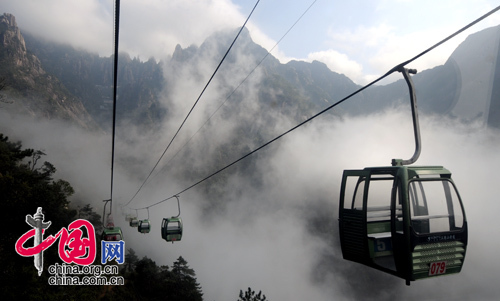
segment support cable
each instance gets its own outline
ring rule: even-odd
[[[118,57],[119,30],[120,4],[120,0],[116,0],[115,5],[114,35],[114,58],[113,81],[113,109],[112,132],[112,147],[111,170],[110,209],[110,216],[112,212],[113,189],[114,177],[114,168],[115,146],[115,138],[116,134],[115,130],[116,126],[116,115],[117,83]]]
[[[195,102],[186,116],[178,129],[167,146],[158,160],[142,184],[134,195],[130,200],[125,206],[126,206],[136,197],[139,192],[143,187],[150,177],[169,148],[190,115],[206,90],[222,64],[235,43],[237,39],[245,27],[250,18],[260,1],[261,0],[257,0],[255,5],[234,39],[221,60]]]
[[[309,6],[301,15],[274,45],[258,63],[240,83],[226,98],[209,117],[192,136],[188,139],[170,159],[165,163],[165,167],[187,146],[191,141],[208,123],[211,119],[226,103],[243,84],[263,62],[278,45],[288,34],[302,18],[318,0],[314,0]],[[161,173],[163,169],[156,174]]]

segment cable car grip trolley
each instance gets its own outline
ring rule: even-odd
[[[361,170],[344,170],[342,180],[339,203],[339,224],[341,248],[344,259],[360,263],[406,280],[407,285],[416,280],[461,272],[464,261],[467,245],[467,223],[463,205],[460,196],[452,179],[450,171],[441,166],[407,166],[417,161],[420,154],[421,146],[415,90],[409,73],[415,74],[417,70],[407,69],[400,65],[396,70],[402,72],[409,88],[415,140],[415,153],[409,160],[393,159],[390,167],[368,167]]]

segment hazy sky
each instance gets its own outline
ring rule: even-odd
[[[370,0],[348,1],[317,0],[307,13],[272,53],[284,63],[291,59],[310,60],[316,59],[325,63],[334,71],[345,74],[356,82],[362,84],[379,76],[397,64],[415,55],[498,5],[495,0]],[[159,60],[172,53],[177,44],[186,47],[192,44],[199,45],[213,32],[226,28],[235,28],[242,25],[256,1],[246,0],[175,0],[171,1],[151,0],[122,0],[121,14],[120,49],[143,59],[154,57]],[[61,42],[72,44],[108,56],[112,51],[113,0],[47,0],[43,1],[17,0],[0,0],[1,10],[15,15],[21,29]],[[310,0],[289,1],[283,0],[262,0],[253,14],[248,27],[254,40],[269,50],[276,43],[314,1]],[[463,35],[414,63],[412,67],[422,70],[443,64],[452,51],[468,34],[500,23],[500,14],[495,14]]]

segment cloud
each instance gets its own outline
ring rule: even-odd
[[[242,25],[245,17],[240,14],[237,7],[228,0],[208,1],[166,1],[152,0],[144,1],[134,0],[121,2],[120,27],[120,49],[128,53],[133,57],[138,56],[146,60],[151,57],[162,59],[173,52],[177,44],[187,47],[192,44],[200,45],[205,38],[215,32],[228,28],[236,28]],[[87,1],[71,1],[49,0],[44,2],[22,1],[1,1],[4,11],[14,14],[17,19],[18,26],[23,30],[52,41],[68,44],[107,56],[113,52],[113,39],[114,15],[113,2],[93,0]]]
[[[448,29],[440,29],[432,31],[423,30],[404,34],[398,34],[395,28],[385,24],[381,24],[377,26],[369,27],[360,26],[353,30],[336,31],[330,33],[331,40],[329,43],[333,49],[349,53],[349,57],[345,56],[338,59],[346,64],[353,62],[359,67],[350,72],[353,76],[351,79],[360,84],[365,84],[374,79],[382,75],[398,64],[412,58],[436,43],[451,33]],[[411,67],[420,70],[428,69],[438,65],[443,65],[448,57],[458,45],[461,40],[456,39],[451,42],[441,46],[429,54],[422,57],[412,63]],[[335,50],[330,50],[326,53],[339,53]],[[384,81],[383,83],[393,82],[395,78],[388,81]],[[325,63],[329,60],[324,57]],[[342,66],[336,66],[338,69]],[[338,72],[336,69],[331,70]]]
[[[311,53],[307,57],[306,61],[311,62],[315,60],[320,61],[326,64],[330,70],[345,75],[356,83],[359,84],[365,84],[369,82],[366,77],[363,73],[363,68],[361,64],[355,61],[350,59],[347,55],[331,49],[329,50]]]
[[[122,4],[123,26],[123,49],[132,53],[148,57],[153,56],[159,60],[167,54],[172,53],[176,45],[180,44],[184,47],[194,44],[199,46],[206,38],[215,32],[228,28],[237,28],[243,24],[244,18],[238,11],[236,6],[227,0],[219,1],[157,1],[137,1]]]
[[[363,84],[382,75],[396,65],[412,58],[439,42],[478,17],[492,9],[492,5],[487,1],[483,1],[470,5],[464,2],[459,5],[454,2],[445,1],[437,3],[432,3],[409,1],[382,1],[376,4],[376,13],[368,13],[362,9],[359,13],[359,20],[349,27],[337,24],[331,25],[328,31],[328,37],[324,43],[327,49],[319,52],[335,52],[345,54],[346,63],[353,61],[362,67],[363,76],[352,78],[355,82]],[[443,44],[411,63],[411,67],[420,71],[443,65],[451,54],[468,35],[488,27],[498,25],[499,15],[495,14],[465,32]],[[399,78],[395,76],[380,82],[384,84],[395,81]],[[450,6],[454,7],[450,14]],[[324,62],[328,64],[326,57]]]
[[[76,47],[86,49],[108,55],[112,53],[113,47],[112,43],[113,15],[113,10],[111,2],[106,3],[101,1],[94,0],[86,1],[77,1],[73,0],[67,1],[50,0],[42,2],[34,1],[2,1],[2,7],[5,12],[13,14],[16,18],[18,26],[23,30],[44,38],[61,43],[70,44]]]

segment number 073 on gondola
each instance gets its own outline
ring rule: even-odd
[[[413,157],[408,160],[392,159],[392,166],[380,167],[368,167],[361,170],[344,170],[342,179],[339,203],[339,224],[341,248],[344,259],[357,262],[404,279],[407,285],[416,280],[461,272],[466,252],[468,236],[467,231],[467,222],[463,204],[450,172],[442,166],[405,166],[415,162],[418,158],[421,150],[420,137],[415,92],[409,73],[417,71],[399,68],[407,82],[410,92],[416,148]]]

